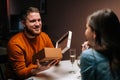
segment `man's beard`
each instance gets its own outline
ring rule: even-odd
[[[31,31],[31,30],[26,27],[25,26],[25,30],[27,33],[28,34],[32,36],[36,36],[40,34],[36,34]]]

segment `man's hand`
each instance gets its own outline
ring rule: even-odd
[[[46,65],[44,65],[40,64],[40,62],[38,58],[37,60],[37,66],[39,66],[35,69],[32,69],[31,71],[32,75],[36,75],[37,73],[48,69],[52,66],[55,66],[57,64],[59,64],[57,63],[61,60],[57,59],[51,61]]]

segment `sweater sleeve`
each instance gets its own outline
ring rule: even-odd
[[[111,74],[109,63],[109,61],[105,56],[98,52],[92,49],[88,49],[88,50],[83,51],[80,58],[81,64],[80,66],[81,70],[82,80],[112,80],[113,78]]]
[[[93,50],[89,49],[87,50],[86,50],[81,53],[80,59],[81,63],[80,61],[80,66],[81,70],[82,80],[95,80],[95,76],[93,75],[94,73],[94,66],[95,62],[93,61],[95,61],[94,57],[92,53],[92,51]]]
[[[31,77],[31,70],[38,67],[37,66],[36,64],[32,64],[32,56],[41,50],[45,47],[54,47],[51,40],[47,34],[42,32],[41,31],[41,35],[38,36],[34,39],[30,39],[28,42],[28,39],[24,36],[22,35],[21,37],[21,34],[14,36],[8,43],[8,54],[11,67],[12,71],[10,72],[14,72],[18,77],[23,78],[21,79],[28,78],[30,75]]]
[[[8,53],[10,64],[13,70],[18,77],[23,78],[29,77],[31,74],[30,73],[32,69],[37,67],[37,65],[35,65],[31,63],[31,64],[27,66],[25,63],[25,60],[23,52],[19,46],[15,44],[11,43],[9,43],[8,46]]]

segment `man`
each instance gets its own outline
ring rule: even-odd
[[[41,71],[45,70],[49,68],[59,62],[57,61],[59,60],[54,60],[46,66],[44,66],[40,65],[39,60],[37,60],[37,64],[33,64],[32,61],[32,56],[41,50],[45,47],[54,47],[51,41],[51,40],[47,34],[41,31],[42,25],[41,17],[38,9],[34,7],[29,7],[26,11],[22,13],[21,22],[23,23],[24,29],[23,31],[13,36],[8,43],[8,56],[9,58],[8,69],[7,73],[9,73],[8,76],[8,78],[17,79],[17,80],[20,79],[24,79],[36,74],[37,73]]]

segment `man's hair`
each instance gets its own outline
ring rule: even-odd
[[[39,9],[35,7],[28,7],[28,8],[22,11],[20,15],[21,15],[20,18],[22,20],[26,20],[27,15],[32,12],[35,12],[40,13]]]

